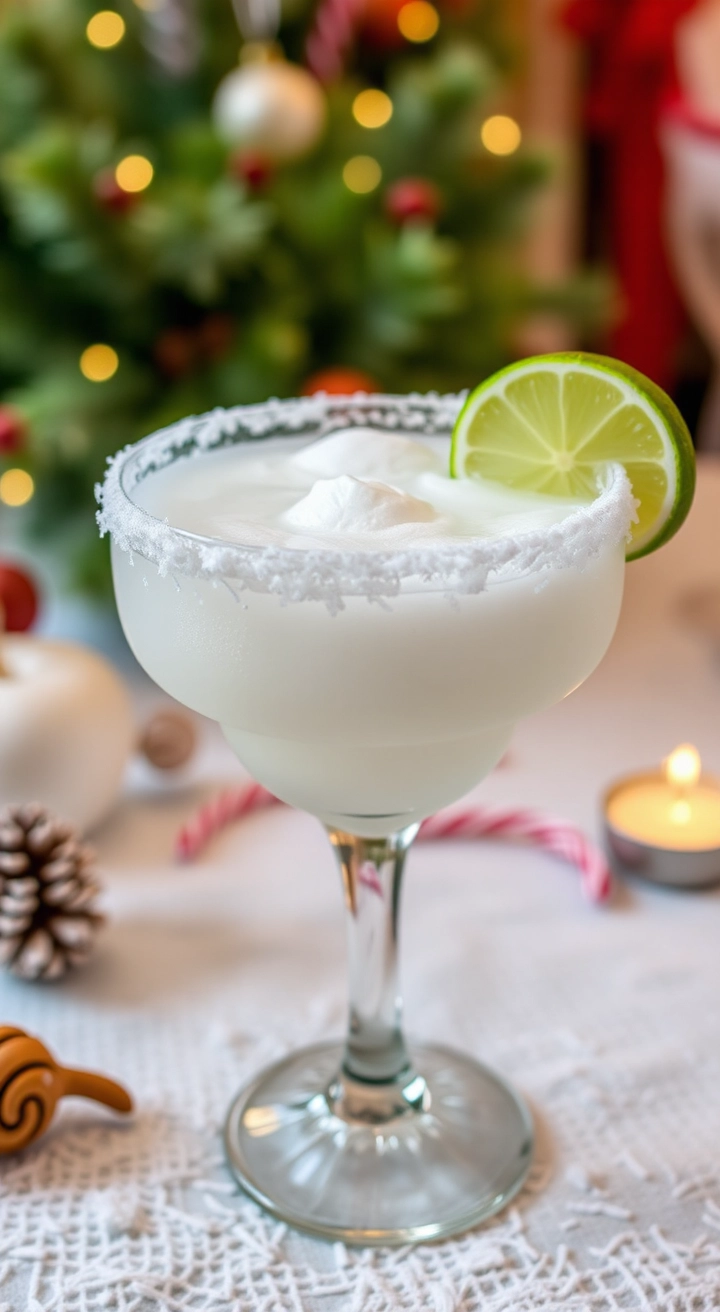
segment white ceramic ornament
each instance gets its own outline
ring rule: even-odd
[[[90,829],[107,814],[117,800],[127,762],[134,748],[136,733],[129,696],[122,681],[109,664],[97,654],[79,645],[13,634],[0,637],[0,654],[4,671],[0,676],[0,806],[13,802],[37,801],[82,830]]]
[[[322,134],[326,116],[325,97],[320,85],[308,71],[281,58],[246,63],[234,70],[221,82],[214,99],[213,114],[218,133],[231,145],[250,149],[268,157],[272,162],[282,162],[301,157],[313,148]]]

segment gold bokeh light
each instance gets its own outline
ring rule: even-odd
[[[438,12],[434,5],[425,0],[411,0],[403,5],[398,13],[397,24],[401,35],[406,39],[415,43],[422,43],[431,40],[436,34],[439,28],[440,20]]]
[[[482,124],[480,135],[482,144],[489,153],[499,156],[506,156],[514,153],[520,146],[522,139],[522,134],[519,124],[511,116],[498,114],[490,117]]]
[[[347,189],[356,194],[366,194],[376,189],[382,178],[382,169],[377,160],[370,156],[364,155],[358,155],[348,160],[343,169],[343,180]]]
[[[0,501],[10,507],[20,507],[29,502],[34,493],[34,482],[32,477],[26,470],[18,468],[11,468],[4,472],[0,479]]]
[[[89,19],[86,28],[86,36],[91,45],[99,49],[109,49],[117,45],[123,39],[126,29],[125,21],[119,13],[110,9],[98,12]]]
[[[79,366],[81,372],[86,379],[93,382],[104,382],[113,377],[119,367],[119,358],[117,353],[111,346],[101,343],[96,343],[86,348],[80,357]]]
[[[358,93],[353,102],[352,111],[355,120],[363,127],[370,129],[377,129],[388,123],[393,113],[393,104],[389,96],[380,89],[369,88]]]
[[[152,181],[154,174],[154,167],[147,158],[141,155],[129,155],[120,161],[115,170],[115,179],[119,187],[124,191],[130,193],[137,193],[146,189]]]

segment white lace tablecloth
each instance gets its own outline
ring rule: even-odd
[[[66,1104],[44,1142],[0,1166],[0,1309],[4,1312],[337,1312],[529,1312],[534,1309],[696,1311],[720,1307],[720,896],[636,886],[622,890],[610,909],[586,904],[574,873],[537,852],[490,843],[423,845],[411,857],[406,888],[403,953],[408,1029],[419,1037],[440,1037],[496,1064],[526,1092],[537,1118],[538,1150],[528,1186],[509,1211],[459,1240],[392,1252],[346,1250],[302,1237],[267,1217],[237,1192],[223,1164],[220,1131],[230,1096],[260,1065],[303,1042],[342,1032],[345,998],[340,892],[329,849],[318,825],[307,816],[279,811],[253,817],[226,833],[197,866],[177,869],[168,860],[172,836],[199,797],[238,769],[210,731],[192,780],[184,788],[158,789],[138,773],[123,804],[97,837],[113,918],[92,965],[62,984],[35,988],[4,977],[0,983],[0,1019],[39,1033],[64,1062],[102,1069],[126,1081],[137,1098],[137,1116],[126,1126],[79,1102]],[[697,742],[709,768],[720,772],[720,659],[682,618],[677,604],[689,590],[719,581],[720,467],[706,466],[691,521],[671,547],[628,570],[627,602],[618,636],[603,666],[573,698],[518,728],[510,761],[481,787],[483,800],[546,807],[595,830],[599,791],[615,774],[656,762],[680,740]]]

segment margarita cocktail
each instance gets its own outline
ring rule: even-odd
[[[232,1107],[225,1136],[230,1162],[245,1190],[277,1215],[313,1232],[354,1242],[393,1243],[454,1232],[497,1210],[520,1187],[531,1159],[531,1122],[521,1099],[493,1071],[443,1048],[407,1048],[402,1032],[396,970],[397,911],[404,857],[422,819],[477,784],[504,752],[517,720],[565,696],[594,670],[612,637],[621,603],[626,542],[635,504],[624,468],[606,461],[592,490],[559,497],[448,474],[449,438],[460,407],[456,398],[355,397],[274,402],[184,421],[122,453],[112,465],[102,495],[101,524],[112,532],[115,591],[125,632],[142,666],[172,696],[217,721],[249,772],[279,797],[318,816],[328,828],[344,881],[350,961],[350,1030],[345,1045],[326,1044],[295,1054],[259,1076]]]
[[[133,500],[149,514],[182,530],[265,554],[282,572],[284,551],[298,554],[301,566],[323,554],[355,552],[356,564],[328,566],[328,577],[313,582],[314,564],[307,564],[307,595],[298,603],[216,572],[186,576],[170,565],[163,575],[132,553],[114,550],[115,587],[121,618],[138,660],[157,682],[180,701],[218,722],[249,772],[283,800],[355,832],[377,836],[421,819],[462,795],[489,771],[504,751],[518,719],[567,695],[602,658],[615,626],[622,592],[625,530],[622,489],[611,486],[599,505],[618,501],[618,529],[591,547],[593,512],[574,503],[454,480],[447,475],[449,439],[400,436],[364,426],[340,430],[308,445],[307,438],[244,442],[175,463],[137,485]],[[485,590],[448,600],[454,579],[441,576],[447,568],[470,574],[471,564],[452,559],[481,538],[489,560],[474,567],[480,573],[504,551],[509,538],[533,534],[539,555],[532,570],[499,569]],[[379,552],[397,554],[398,590],[374,593],[373,560]],[[587,535],[585,570],[569,569],[565,534],[578,532]],[[440,575],[425,579],[422,552]]]

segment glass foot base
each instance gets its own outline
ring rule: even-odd
[[[410,1053],[415,1072],[395,1086],[358,1084],[339,1074],[343,1053],[341,1044],[321,1044],[301,1050],[261,1072],[230,1106],[224,1139],[231,1170],[245,1191],[276,1217],[312,1234],[353,1244],[394,1245],[446,1237],[469,1228],[500,1210],[521,1187],[530,1165],[533,1142],[532,1120],[523,1101],[497,1074],[466,1056],[442,1047],[412,1047]]]

